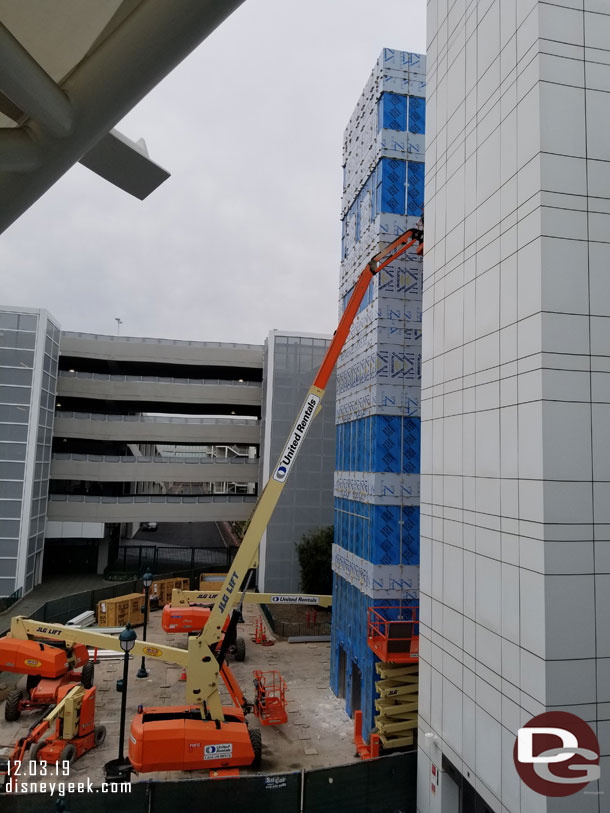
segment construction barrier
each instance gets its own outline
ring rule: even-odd
[[[91,610],[95,611],[100,601],[130,593],[143,593],[144,587],[141,579],[135,579],[96,589],[84,591],[44,602],[40,607],[33,611],[28,611],[27,615],[30,619],[55,623],[65,623],[70,619],[83,612]],[[0,616],[0,636],[6,634],[10,627],[11,615],[21,615],[18,604],[10,613],[6,612]],[[176,571],[171,574],[164,574],[163,578],[171,576],[175,578],[180,577],[188,581],[199,576],[199,570],[194,571]]]
[[[144,623],[144,595],[139,593],[130,593],[124,595],[102,600],[97,604],[97,624],[101,627],[107,627],[124,626],[129,622],[133,627]]]
[[[401,813],[416,813],[417,754],[415,750],[410,752],[364,761],[351,765],[308,771],[304,773],[304,804],[302,813],[353,813],[359,811],[370,813],[388,813],[388,811],[401,811]]]
[[[166,782],[154,780],[134,783],[129,789],[118,786],[103,792],[95,788],[92,793],[67,793],[63,799],[65,810],[71,813],[165,813],[169,810],[214,810],[239,809],[254,813],[385,813],[389,811],[416,813],[416,750],[345,766],[307,771],[267,775],[263,774],[224,779],[202,779]],[[38,793],[4,794],[1,805],[3,813],[53,813],[58,796]]]

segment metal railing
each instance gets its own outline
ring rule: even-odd
[[[196,385],[211,385],[215,386],[220,385],[235,386],[256,387],[260,389],[262,386],[262,382],[228,379],[194,379],[183,377],[171,377],[136,375],[96,373],[81,371],[70,372],[70,371],[61,370],[58,374],[60,378],[72,378],[99,381],[150,383],[177,384],[193,386]]]
[[[160,344],[173,346],[190,347],[199,347],[204,348],[208,347],[223,348],[248,349],[260,350],[261,356],[264,349],[262,345],[258,345],[242,343],[233,343],[211,342],[168,339],[149,337],[137,337],[97,334],[69,331],[62,331],[62,337],[73,338],[80,338],[92,340],[100,340],[111,341],[121,343],[150,344]]]
[[[6,597],[0,597],[0,613],[4,612],[10,608],[14,604],[22,597],[22,587],[17,590],[10,595]]]
[[[257,497],[252,495],[137,495],[115,496],[87,495],[49,494],[49,500],[55,502],[63,502],[105,504],[191,504],[201,503],[206,504],[247,503],[252,504],[257,502]]]
[[[233,547],[211,548],[143,545],[120,545],[116,559],[109,569],[113,571],[134,572],[140,572],[148,567],[153,572],[159,573],[168,570],[174,570],[179,567],[190,570],[196,568],[221,566],[219,567],[229,567],[238,548]]]
[[[153,423],[169,423],[199,425],[216,425],[255,426],[261,424],[258,418],[217,418],[199,417],[195,418],[171,416],[127,415],[61,411],[55,416],[61,418],[72,418],[80,420],[86,420],[116,422]]]
[[[61,461],[80,462],[148,464],[180,463],[200,465],[221,464],[243,464],[252,463],[258,466],[259,458],[250,458],[246,456],[223,458],[219,458],[210,456],[200,457],[176,456],[126,456],[83,454],[74,454],[54,453],[51,461]]]

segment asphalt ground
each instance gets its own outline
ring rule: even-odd
[[[122,539],[120,544],[137,545],[147,545],[191,547],[210,548],[225,548],[226,546],[216,522],[194,523],[163,523],[158,523],[158,529],[154,531],[139,530],[132,539]]]

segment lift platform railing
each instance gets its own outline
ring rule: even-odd
[[[279,672],[274,670],[265,672],[256,669],[254,673],[254,681],[256,694],[254,705],[254,713],[259,718],[261,725],[279,725],[287,722],[286,699],[286,685],[285,681]]]
[[[387,603],[373,606],[368,608],[368,631],[367,642],[370,649],[384,662],[403,663],[410,663],[417,662],[419,657],[419,606]]]

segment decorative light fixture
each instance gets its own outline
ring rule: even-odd
[[[121,692],[121,706],[120,721],[119,744],[119,761],[124,761],[124,739],[125,719],[127,688],[129,660],[129,653],[135,645],[137,634],[132,628],[129,622],[119,635],[120,646],[124,653],[123,674],[122,680],[117,680],[117,690]]]
[[[145,591],[144,616],[143,633],[143,640],[146,641],[146,635],[148,615],[149,605],[149,593],[153,580],[153,575],[148,568],[142,578]],[[145,665],[145,656],[142,655],[141,665],[137,673],[137,678],[144,678],[148,677],[148,672]]]

